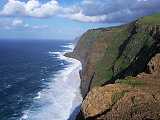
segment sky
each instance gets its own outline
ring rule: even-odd
[[[160,0],[0,0],[0,39],[57,39],[70,40],[80,36],[89,29],[104,27],[114,26],[122,24],[127,23],[138,18],[139,17],[155,13],[160,12]]]

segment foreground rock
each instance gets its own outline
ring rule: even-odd
[[[158,54],[152,58],[148,65],[148,70],[149,74],[147,73],[142,73],[140,74],[136,77],[129,77],[125,79],[117,81],[117,83],[112,85],[106,85],[102,87],[97,87],[91,90],[88,94],[83,103],[81,108],[83,115],[83,119],[100,120],[159,120],[160,118],[160,77],[159,73],[160,69],[160,54]]]

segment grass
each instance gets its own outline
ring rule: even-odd
[[[140,23],[145,24],[152,24],[150,25],[156,24],[160,24],[160,13],[156,13],[156,14],[149,16],[143,17],[140,21]]]
[[[124,96],[126,93],[126,91],[121,91],[123,92],[117,92],[113,94],[111,100],[112,98],[112,104],[118,103],[116,102],[121,99],[123,96],[124,98]]]
[[[129,68],[130,66],[130,73],[125,73],[128,74],[124,76],[133,75],[132,71],[144,69],[141,67],[131,68],[132,63],[137,65],[136,61],[139,57],[144,56],[145,53],[144,53],[142,48],[145,48],[145,51],[149,50],[153,44],[153,38],[143,27],[148,24],[152,25],[159,24],[160,22],[160,13],[158,13],[151,16],[147,16],[142,18],[137,22],[140,24],[136,24],[136,29],[134,34],[130,32],[134,29],[134,25],[130,24],[132,25],[117,27],[113,28],[109,34],[111,34],[112,35],[107,35],[107,33],[100,30],[93,30],[88,33],[89,34],[85,36],[83,40],[84,44],[88,47],[92,46],[93,42],[93,41],[98,40],[99,42],[102,38],[107,46],[105,51],[105,55],[97,61],[96,66],[95,72],[96,72],[95,78],[92,84],[94,86],[99,86],[110,80],[123,71]],[[133,80],[128,79],[130,80],[122,81],[121,82],[126,84],[130,84],[133,86],[140,85],[138,84],[142,85],[143,84]],[[125,49],[120,49],[123,47]],[[138,57],[139,53],[141,53],[140,56],[139,55]]]
[[[83,46],[84,51],[86,49],[90,49],[92,45],[98,37],[101,31],[99,30],[95,31],[97,30],[88,30],[81,38],[80,42],[81,46]]]
[[[118,29],[113,30],[113,34],[110,43],[108,44],[108,48],[106,48],[105,54],[103,58],[99,61],[98,62],[96,66],[96,81],[92,84],[96,84],[93,86],[101,85],[105,83],[107,81],[112,79],[113,78],[122,71],[128,68],[130,65],[135,59],[135,58],[142,48],[144,47],[147,49],[149,49],[151,47],[153,40],[151,36],[146,32],[145,31],[141,31],[135,34],[133,34],[131,38],[128,38],[129,32],[128,34],[128,29],[124,28]],[[125,40],[126,40],[129,39],[128,42],[124,48],[121,55],[119,57],[120,47],[122,45],[123,45]]]
[[[117,83],[124,84],[128,85],[132,87],[137,87],[144,86],[144,81],[136,79],[132,77],[127,77],[127,78],[117,81]]]
[[[96,69],[96,76],[97,82],[96,80],[93,84],[97,85],[102,84],[108,80],[109,80],[113,77],[113,73],[112,69],[114,60],[115,60],[118,55],[118,51],[119,45],[123,43],[123,41],[127,38],[128,34],[127,30],[125,29],[118,28],[114,28],[112,31],[112,37],[107,39],[106,37],[107,46],[109,46],[106,49],[105,54],[103,58],[97,62]],[[124,68],[126,66],[124,62],[122,61],[119,61],[119,63],[122,62],[123,65],[121,66]]]

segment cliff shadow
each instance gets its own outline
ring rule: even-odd
[[[152,45],[149,49],[146,47],[145,46],[141,48],[141,49],[137,55],[136,55],[134,59],[127,68],[123,70],[113,77],[112,78],[112,79],[104,83],[102,86],[109,84],[114,84],[117,79],[123,79],[128,76],[138,76],[136,75],[143,72],[147,72],[147,65],[153,56],[155,56],[155,54],[160,52],[160,48],[158,43],[156,43]]]

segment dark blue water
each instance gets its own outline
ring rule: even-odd
[[[50,82],[50,77],[54,75],[57,71],[63,69],[69,62],[58,59],[55,54],[55,56],[49,54],[49,51],[56,52],[56,51],[60,52],[66,50],[67,48],[62,46],[67,45],[71,42],[66,41],[48,40],[39,41],[37,40],[27,40],[29,41],[24,40],[20,41],[10,40],[0,40],[0,120],[17,120],[23,115],[23,111],[28,109],[31,105],[33,101],[33,99],[37,94],[40,91],[46,87],[48,85],[43,83],[46,82]]]

